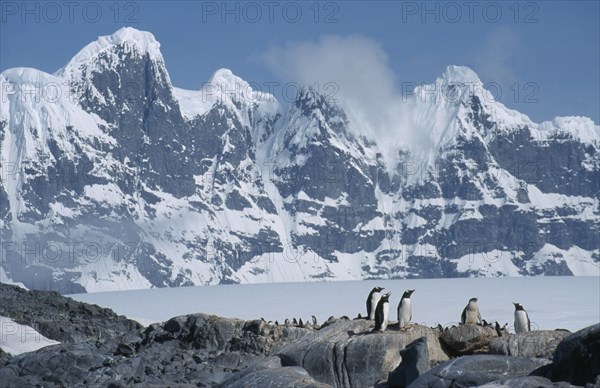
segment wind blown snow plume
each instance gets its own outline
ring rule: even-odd
[[[272,48],[263,54],[264,61],[277,75],[288,81],[297,82],[302,85],[321,87],[332,84],[336,87],[321,92],[337,101],[350,117],[350,129],[358,135],[363,135],[383,148],[384,154],[394,159],[394,151],[402,147],[421,148],[424,140],[412,124],[410,117],[410,104],[402,98],[402,94],[398,87],[398,78],[390,66],[387,54],[377,41],[358,35],[341,36],[330,35],[319,38],[316,42],[296,42]]]

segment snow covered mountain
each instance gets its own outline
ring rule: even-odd
[[[125,27],[84,47],[66,66],[53,75],[29,68],[6,69],[0,76],[2,87],[0,130],[2,173],[0,197],[1,281],[21,282],[31,288],[52,289],[67,293],[188,285],[348,279],[526,275],[598,275],[600,270],[600,127],[584,117],[559,117],[550,122],[538,123],[490,98],[474,71],[453,65],[432,85],[418,87],[403,105],[404,119],[398,125],[408,126],[422,138],[418,148],[400,138],[389,140],[363,135],[349,111],[308,87],[287,107],[272,95],[256,91],[229,70],[218,69],[200,91],[183,90],[172,86],[157,40],[149,33]]]

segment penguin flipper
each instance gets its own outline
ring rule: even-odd
[[[531,322],[528,316],[527,312],[525,312],[526,317],[527,321],[527,327],[528,331],[531,331]]]
[[[461,315],[461,323],[464,324],[465,324],[466,320],[466,312],[467,308],[465,307],[463,310],[463,311]]]

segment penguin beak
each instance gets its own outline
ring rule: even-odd
[[[513,302],[513,305],[517,306],[515,305],[519,304],[517,302]]]
[[[414,289],[412,290],[407,290],[411,293],[410,294],[414,293],[415,290]]]

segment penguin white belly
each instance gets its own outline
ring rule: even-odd
[[[398,320],[400,325],[402,326],[407,323],[410,322],[412,313],[411,312],[411,303],[410,299],[403,299],[399,308],[398,315]]]
[[[384,303],[382,307],[383,309],[383,319],[381,327],[381,331],[387,330],[386,329],[388,324],[389,312],[389,303]]]
[[[369,320],[373,320],[375,319],[375,315],[376,307],[378,303],[381,298],[381,294],[377,292],[373,294],[371,298],[371,310],[369,316]]]
[[[466,314],[465,324],[477,324],[479,321],[478,316],[478,312],[476,308],[475,309],[471,308],[472,309],[467,309]]]
[[[515,311],[514,316],[515,320],[514,325],[515,332],[518,333],[527,332],[528,330],[527,316],[525,312],[526,311],[519,310],[521,311]]]

